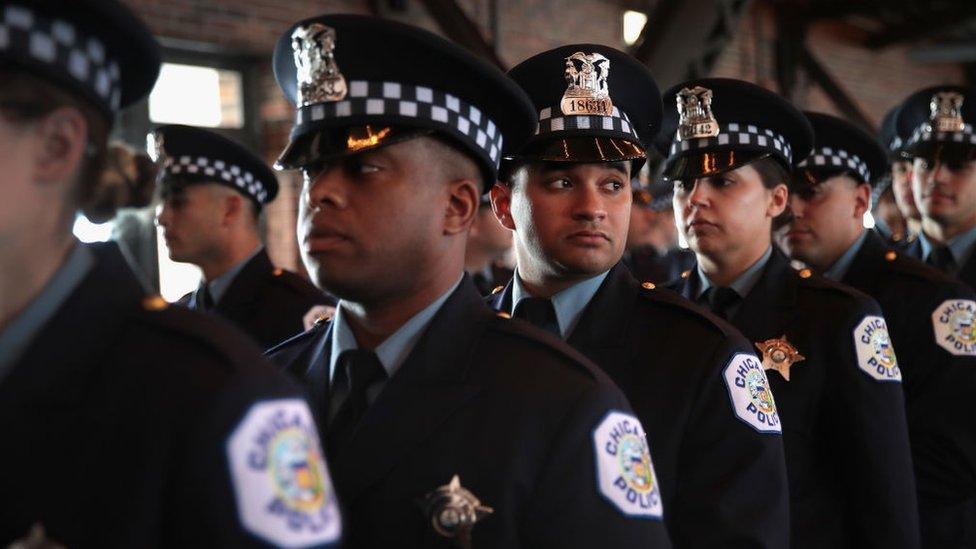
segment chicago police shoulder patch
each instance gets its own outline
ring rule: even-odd
[[[337,542],[341,535],[341,522],[338,506],[326,465],[321,452],[314,422],[308,406],[302,399],[292,398],[258,402],[252,406],[230,436],[226,448],[239,517],[244,528],[265,541],[284,547],[302,547]]]
[[[765,433],[781,433],[782,429],[780,419],[773,395],[762,363],[755,355],[746,353],[737,353],[731,359],[725,368],[723,373],[735,415],[756,430]]]
[[[976,302],[964,299],[951,299],[943,302],[932,312],[932,319],[936,343],[951,354],[957,356],[976,356],[976,322],[974,318],[976,314]]]
[[[859,368],[875,380],[884,381],[901,382],[902,376],[884,318],[880,316],[868,315],[855,328],[853,334],[854,344]]]
[[[619,411],[610,411],[593,431],[593,438],[597,471],[597,483],[600,493],[625,515],[644,518],[661,519],[663,515],[663,505],[644,430],[638,419],[631,414]]]

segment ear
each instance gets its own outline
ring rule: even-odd
[[[767,216],[774,219],[784,212],[788,205],[789,197],[789,192],[787,186],[782,183],[778,184],[770,190],[770,200],[767,209]]]
[[[69,107],[62,107],[53,111],[35,123],[35,132],[38,142],[34,159],[36,181],[42,182],[55,182],[70,181],[79,171],[87,148],[88,132],[87,121],[77,108]]]
[[[222,225],[229,226],[237,223],[240,218],[246,214],[246,205],[244,202],[245,198],[236,192],[229,192],[221,194],[219,199]]]
[[[854,215],[858,220],[862,219],[865,213],[870,209],[871,203],[871,186],[865,183],[857,185],[854,190],[855,206]]]
[[[472,179],[459,179],[448,184],[449,199],[447,210],[445,214],[444,235],[452,235],[466,232],[473,222],[478,210],[481,187],[480,181],[476,181]]]
[[[490,192],[493,212],[501,225],[512,231],[516,230],[515,224],[511,212],[511,202],[513,190],[510,184],[498,182],[492,188]]]

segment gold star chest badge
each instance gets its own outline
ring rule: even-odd
[[[755,343],[756,347],[762,354],[762,365],[765,370],[774,370],[780,373],[786,381],[790,381],[790,368],[793,364],[805,360],[804,356],[798,353],[797,349],[790,344],[785,335],[780,338],[769,339],[764,341]]]

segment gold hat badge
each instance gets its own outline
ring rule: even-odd
[[[610,116],[613,112],[613,106],[609,94],[608,79],[610,68],[610,59],[598,53],[589,53],[577,52],[566,58],[565,69],[565,77],[568,85],[559,105],[564,115],[601,115]]]
[[[424,507],[434,529],[439,535],[452,540],[454,546],[464,549],[470,549],[472,529],[479,520],[494,512],[492,508],[481,504],[478,498],[468,490],[462,487],[458,475],[454,475],[449,484],[439,487],[425,497]]]
[[[949,92],[938,92],[934,94],[930,102],[930,107],[931,113],[930,120],[930,124],[932,131],[941,132],[961,132],[964,128],[964,122],[961,114],[961,110],[964,99],[963,95],[957,92],[947,91]]]
[[[697,138],[713,137],[719,135],[719,125],[712,113],[711,107],[713,96],[712,90],[699,86],[692,88],[683,88],[676,96],[677,109],[679,114],[679,126],[677,134],[679,141]]]
[[[297,71],[297,85],[296,101],[298,108],[313,104],[343,100],[347,93],[347,83],[340,71],[335,59],[336,33],[331,27],[318,23],[296,27],[291,36],[294,60]]]
[[[755,344],[762,354],[763,358],[762,363],[765,370],[774,370],[780,373],[786,381],[790,381],[790,366],[797,362],[803,361],[805,357],[797,352],[797,349],[790,344],[785,335],[780,338],[766,340]]]

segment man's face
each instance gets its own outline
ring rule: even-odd
[[[515,232],[516,252],[520,271],[533,271],[556,277],[582,278],[597,275],[609,269],[621,259],[626,243],[632,198],[630,184],[630,162],[585,164],[561,163],[532,163],[520,169],[512,185],[496,185],[492,192],[495,211],[503,225]]]
[[[219,249],[223,212],[220,189],[215,189],[216,184],[196,184],[182,187],[176,187],[164,193],[161,203],[157,208],[157,224],[163,228],[163,235],[172,261],[200,264],[213,254],[215,249]]]
[[[846,175],[839,175],[791,192],[790,205],[793,216],[792,221],[781,228],[776,233],[777,241],[788,255],[820,270],[828,269],[847,249],[859,233],[863,216],[870,198],[870,188],[866,185],[861,185]]]
[[[654,231],[656,223],[656,218],[659,214],[650,208],[644,207],[639,207],[635,205],[631,208],[631,212],[626,245],[626,249],[633,249],[651,246],[656,242]]]
[[[892,163],[891,171],[892,183],[892,188],[897,205],[903,216],[909,219],[920,220],[920,214],[915,202],[912,189],[912,162],[908,160],[897,160]]]
[[[298,238],[302,259],[312,278],[322,288],[341,298],[360,303],[378,301],[413,291],[437,265],[443,252],[444,220],[451,192],[436,162],[432,161],[427,137],[420,137],[303,169],[303,185],[299,203]]]
[[[693,252],[707,256],[720,256],[728,253],[760,246],[769,242],[772,219],[785,209],[786,186],[782,183],[773,189],[764,188],[760,175],[750,164],[715,176],[689,180],[675,180],[673,204],[676,222]]]
[[[914,158],[912,183],[915,200],[922,215],[933,220],[940,225],[949,227],[966,225],[976,219],[976,160],[957,162],[945,162]]]
[[[512,232],[499,223],[492,210],[490,204],[482,204],[480,208],[470,231],[467,242],[468,247],[476,248],[481,252],[496,259],[503,257],[512,247]]]

